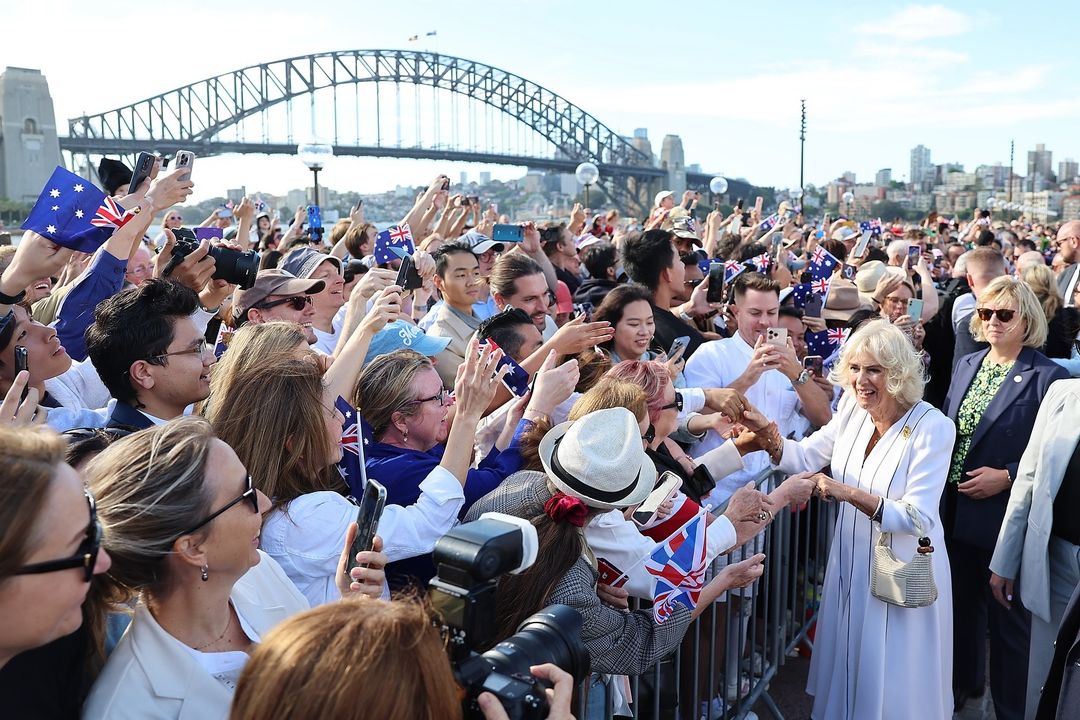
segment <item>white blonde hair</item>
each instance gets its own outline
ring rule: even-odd
[[[830,375],[830,380],[847,390],[851,387],[852,378],[851,367],[853,359],[864,354],[869,356],[886,370],[886,391],[905,409],[911,407],[922,399],[925,382],[922,361],[907,336],[898,328],[884,318],[867,322],[854,331],[844,345],[839,358]]]

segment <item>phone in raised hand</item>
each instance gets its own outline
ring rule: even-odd
[[[137,158],[128,190],[128,194],[132,194],[136,192],[139,186],[145,179],[149,178],[153,170],[157,158],[154,154],[146,152],[140,152]]]
[[[28,353],[26,347],[17,344],[14,348],[14,371],[15,375],[24,370],[28,370]],[[20,402],[25,401],[30,385],[28,380],[22,391]]]
[[[782,349],[786,348],[788,335],[786,328],[767,328],[765,340],[766,343]]]
[[[659,508],[662,504],[673,497],[682,484],[681,478],[671,471],[662,474],[654,490],[632,514],[634,522],[640,526],[645,526],[652,522],[655,518]]]
[[[710,303],[718,303],[723,302],[724,296],[724,274],[725,270],[723,262],[712,262],[709,269],[708,284],[706,291],[706,301]]]
[[[350,549],[349,559],[346,565],[346,575],[351,576],[351,570],[359,565],[356,560],[357,553],[369,551],[373,549],[374,538],[377,533],[378,525],[385,505],[386,495],[386,488],[379,483],[371,479],[364,478],[364,492],[358,504],[357,521],[358,531]],[[364,468],[364,459],[361,454],[360,468]]]
[[[189,180],[191,176],[191,171],[195,157],[194,153],[189,151],[181,150],[176,153],[174,161],[174,168],[187,170],[186,176]]]
[[[920,320],[923,311],[924,301],[918,298],[910,298],[907,302],[907,306],[906,313],[913,321],[917,322]]]

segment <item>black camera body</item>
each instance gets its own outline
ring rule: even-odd
[[[484,718],[475,700],[481,692],[490,692],[498,698],[511,719],[546,718],[548,713],[545,686],[530,673],[531,666],[550,662],[570,673],[579,684],[589,674],[589,655],[581,640],[582,620],[578,611],[564,605],[551,605],[525,620],[514,635],[500,642],[483,654],[476,653],[475,648],[490,646],[496,639],[496,590],[499,577],[508,572],[517,572],[531,565],[535,557],[535,528],[515,518],[500,519],[497,513],[488,513],[479,520],[458,526],[435,543],[434,556],[438,571],[430,586],[431,603],[441,618],[455,677],[465,692],[464,709],[466,718]],[[530,555],[526,533],[532,531]]]
[[[240,251],[229,248],[211,245],[208,255],[215,260],[215,271],[212,277],[236,285],[243,290],[253,286],[259,269],[259,255],[253,251]],[[200,243],[194,232],[186,228],[176,228],[172,230],[176,241],[172,251],[172,257],[162,274],[168,276],[189,254],[197,249]]]

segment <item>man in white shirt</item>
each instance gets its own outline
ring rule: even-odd
[[[344,290],[344,278],[342,272],[341,260],[335,256],[324,254],[310,247],[303,247],[290,252],[279,267],[298,278],[306,280],[321,280],[324,284],[323,289],[310,294],[312,314],[311,321],[311,330],[317,340],[312,344],[312,348],[327,355],[333,355],[340,340],[340,320],[335,324],[339,311],[345,303]]]
[[[805,432],[810,426],[821,427],[831,418],[830,397],[814,383],[799,361],[790,339],[781,347],[765,342],[766,330],[779,327],[779,285],[759,273],[745,273],[735,280],[733,313],[739,327],[733,337],[704,343],[687,363],[684,373],[688,386],[706,388],[727,387],[741,392],[753,406],[777,424],[782,436]],[[754,452],[744,458],[744,469],[719,480],[707,501],[716,506],[728,499],[734,492],[771,463],[765,452]],[[691,449],[691,455],[698,457],[723,443],[716,434],[711,432]]]

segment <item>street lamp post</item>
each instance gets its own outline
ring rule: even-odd
[[[726,193],[728,189],[728,183],[722,175],[717,175],[710,180],[709,187],[714,197],[714,209],[719,209],[720,197]]]
[[[300,144],[297,149],[297,154],[301,161],[313,172],[314,182],[313,205],[319,206],[319,196],[318,173],[333,156],[333,147],[329,144],[317,142]]]
[[[842,196],[842,200],[847,208],[847,213],[849,216],[853,214],[853,205],[855,198],[854,194],[850,191],[846,191]],[[847,219],[851,219],[850,217]]]
[[[589,206],[589,190],[590,186],[598,181],[599,177],[599,170],[597,166],[590,162],[582,162],[576,167],[575,174],[578,181],[584,185],[585,189],[585,204],[587,209]]]

